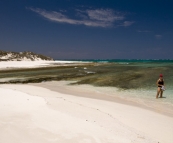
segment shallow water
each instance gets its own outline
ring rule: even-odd
[[[68,67],[42,68],[25,70],[23,69],[20,70],[0,71],[0,83],[28,83],[48,81],[55,80],[71,80],[78,81],[72,84],[89,84],[100,87],[106,91],[107,91],[107,94],[114,94],[114,89],[118,89],[122,98],[128,98],[128,100],[134,100],[143,104],[147,101],[151,103],[151,104],[146,106],[155,106],[151,105],[156,102],[155,99],[157,87],[156,82],[159,77],[160,72],[164,75],[164,79],[166,86],[166,91],[164,91],[164,98],[157,100],[159,104],[171,106],[173,105],[173,61],[171,60],[103,60],[105,61],[99,60],[95,61],[91,60],[92,64],[85,64],[82,66],[77,66],[69,65]],[[115,88],[107,88],[109,87],[117,87]]]
[[[132,103],[137,103],[140,107],[144,107],[145,108],[150,109],[159,113],[173,117],[173,95],[172,97],[173,90],[168,90],[164,91],[163,96],[163,98],[160,98],[156,99],[156,89],[149,89],[151,90],[143,89],[130,89],[126,90],[113,87],[104,87],[81,85],[85,90],[92,90],[97,92],[98,93],[106,95],[106,96],[117,97],[124,100],[132,102]],[[136,104],[132,104],[134,105]]]

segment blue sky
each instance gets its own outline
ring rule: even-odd
[[[31,51],[53,57],[55,59],[173,59],[173,0],[93,0],[17,0],[0,0],[0,50],[21,52],[19,51]]]

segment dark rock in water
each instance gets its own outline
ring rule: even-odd
[[[1,51],[0,49],[0,61],[38,61],[42,60],[47,61],[53,61],[53,58],[49,57],[39,54],[38,54],[31,52],[27,51],[23,52],[13,52]]]

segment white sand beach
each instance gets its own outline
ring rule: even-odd
[[[162,114],[149,109],[150,108],[142,108],[132,102],[128,102],[125,100],[114,97],[111,97],[104,93],[96,91],[94,86],[82,86],[75,85],[71,86],[67,85],[69,81],[52,81],[50,82],[45,82],[33,84],[0,84],[0,143],[172,143],[173,137],[173,117]],[[47,66],[51,66],[55,63],[59,63],[62,65],[68,63],[64,61],[50,62],[41,61],[35,62],[21,61],[23,62],[0,62],[0,69],[29,68]],[[114,95],[118,94],[115,89]]]
[[[79,61],[47,61],[41,60],[43,61],[39,60],[41,61],[1,61],[0,64],[0,68],[1,70],[6,69],[10,69],[25,68],[31,68],[44,67],[48,67],[52,66],[50,67],[59,66],[65,66],[71,64],[75,65],[76,63],[76,65],[82,64]],[[83,64],[85,63],[89,63],[87,62],[82,62],[82,63]]]
[[[40,86],[45,86],[45,83],[35,84],[13,84],[0,85],[0,142],[5,143],[172,143],[173,137],[173,118],[152,111],[127,104],[126,103],[111,101],[100,99],[98,95],[104,96],[103,94],[94,92],[93,90],[89,91],[82,90],[79,94],[80,87],[68,86],[62,84],[63,88],[59,87],[53,90],[48,89],[52,84],[52,88],[56,83],[60,85],[60,82],[49,82],[47,88]],[[69,87],[72,94],[68,94],[65,89],[69,89]],[[97,98],[89,98],[92,96],[97,96]],[[91,94],[87,98],[87,93]]]

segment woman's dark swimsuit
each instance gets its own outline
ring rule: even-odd
[[[163,87],[161,85],[164,85],[164,81],[163,80],[159,80],[158,84],[160,85],[158,87]]]

